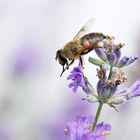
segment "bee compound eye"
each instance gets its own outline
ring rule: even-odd
[[[60,64],[63,66],[67,63],[67,59],[64,57],[62,56],[64,55],[59,55],[58,59]]]
[[[59,49],[56,53],[55,61],[56,60],[59,58],[60,54],[60,50]]]

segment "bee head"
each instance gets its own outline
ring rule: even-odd
[[[56,53],[56,55],[55,59],[57,60],[58,59],[59,64],[61,64],[63,66],[68,63],[67,60],[67,59],[64,54],[61,48],[60,51],[59,49]]]

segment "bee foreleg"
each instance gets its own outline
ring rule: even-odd
[[[73,59],[68,65],[68,61],[65,65],[63,65],[62,73],[61,71],[60,77],[61,77],[63,73],[64,73],[66,69],[69,69],[69,67],[74,61]],[[65,66],[66,64],[66,68]]]
[[[61,73],[60,76],[61,77],[64,72],[66,69],[66,67],[65,69],[63,64],[63,68]]]
[[[84,69],[82,56],[79,56],[80,63],[83,69]]]
[[[69,69],[69,66],[73,64],[74,63],[74,59],[72,60],[71,61],[68,65],[68,62],[67,65],[65,69]]]
[[[67,61],[65,70],[68,69],[69,69],[69,65]]]
[[[61,74],[60,75],[60,77],[61,77],[63,73],[64,73],[66,69],[69,69],[69,66],[73,64],[74,63],[74,59],[72,60],[71,61],[68,65],[68,63],[66,63],[66,68],[64,64],[63,67]]]

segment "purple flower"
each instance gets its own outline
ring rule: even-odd
[[[107,62],[108,62],[106,50],[103,48],[96,48],[95,51],[99,58],[104,61]]]
[[[121,57],[120,61],[115,65],[120,68],[121,68],[125,66],[129,65],[136,61],[138,58],[138,56],[134,55],[133,55],[129,57],[124,56],[122,59]]]
[[[134,62],[138,59],[138,56],[136,55],[132,55],[129,59],[128,63],[126,64],[128,65],[132,64]]]
[[[107,83],[106,80],[99,80],[98,84],[97,85],[97,91],[99,98],[106,100],[106,99],[110,98],[114,95],[117,90],[117,85],[116,85],[113,83]]]
[[[128,89],[127,93],[128,91],[128,94],[126,96],[127,100],[132,98],[135,97],[140,96],[140,78]]]
[[[67,78],[67,80],[70,80],[70,78],[73,82],[68,85],[69,88],[72,88],[73,92],[76,92],[78,87],[81,86],[79,87],[84,87],[85,85],[84,79],[81,66],[79,64],[79,66],[74,68],[71,72],[71,73]]]
[[[13,61],[14,60],[13,62],[12,60],[13,64],[13,70],[15,74],[25,74],[30,72],[33,73],[31,72],[36,71],[40,68],[41,64],[40,66],[41,62],[40,64],[41,60],[41,55],[40,55],[41,53],[39,48],[31,42],[26,42],[28,43],[23,44],[23,46],[19,48],[15,54]]]
[[[111,50],[109,52],[108,49],[102,48],[96,48],[95,51],[99,58],[103,61],[110,64],[110,65],[115,66],[121,68],[125,66],[129,65],[136,61],[138,58],[138,56],[137,55],[133,55],[129,57],[125,56],[120,59],[121,55],[121,50],[120,50],[124,45],[125,44],[121,44],[121,43],[117,45],[113,44],[113,46]],[[90,60],[92,59],[94,58],[90,58]],[[94,64],[93,61],[92,63]]]
[[[69,140],[105,140],[106,135],[111,131],[111,126],[108,124],[104,124],[103,122],[98,124],[97,125],[95,130],[93,132],[91,129],[91,124],[93,123],[94,119],[92,116],[77,116],[75,120],[68,123],[67,124],[65,131],[65,134],[68,136]]]
[[[68,86],[70,88],[72,88],[73,92],[76,92],[78,87],[82,87],[83,91],[88,94],[94,94],[95,91],[94,90],[92,86],[89,82],[88,80],[84,75],[82,71],[82,68],[80,64],[79,65],[79,66],[74,68],[70,73],[71,73],[67,78],[67,80],[72,80],[72,84],[71,82]]]
[[[115,65],[117,60],[116,54],[113,52],[112,53],[108,53],[107,56],[108,60],[110,65]]]
[[[119,48],[115,48],[114,51],[114,52],[116,56],[116,63],[117,63],[121,56],[121,52]]]
[[[114,94],[112,98],[108,99],[107,103],[116,105],[121,104],[127,101],[128,100],[129,100],[134,97],[140,96],[140,77],[131,87],[127,89],[127,88],[120,91],[118,91],[115,95]]]

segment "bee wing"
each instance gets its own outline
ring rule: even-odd
[[[74,38],[73,40],[78,39],[79,39],[88,33],[88,32],[93,25],[94,21],[95,23],[95,18],[91,18],[80,30]]]

